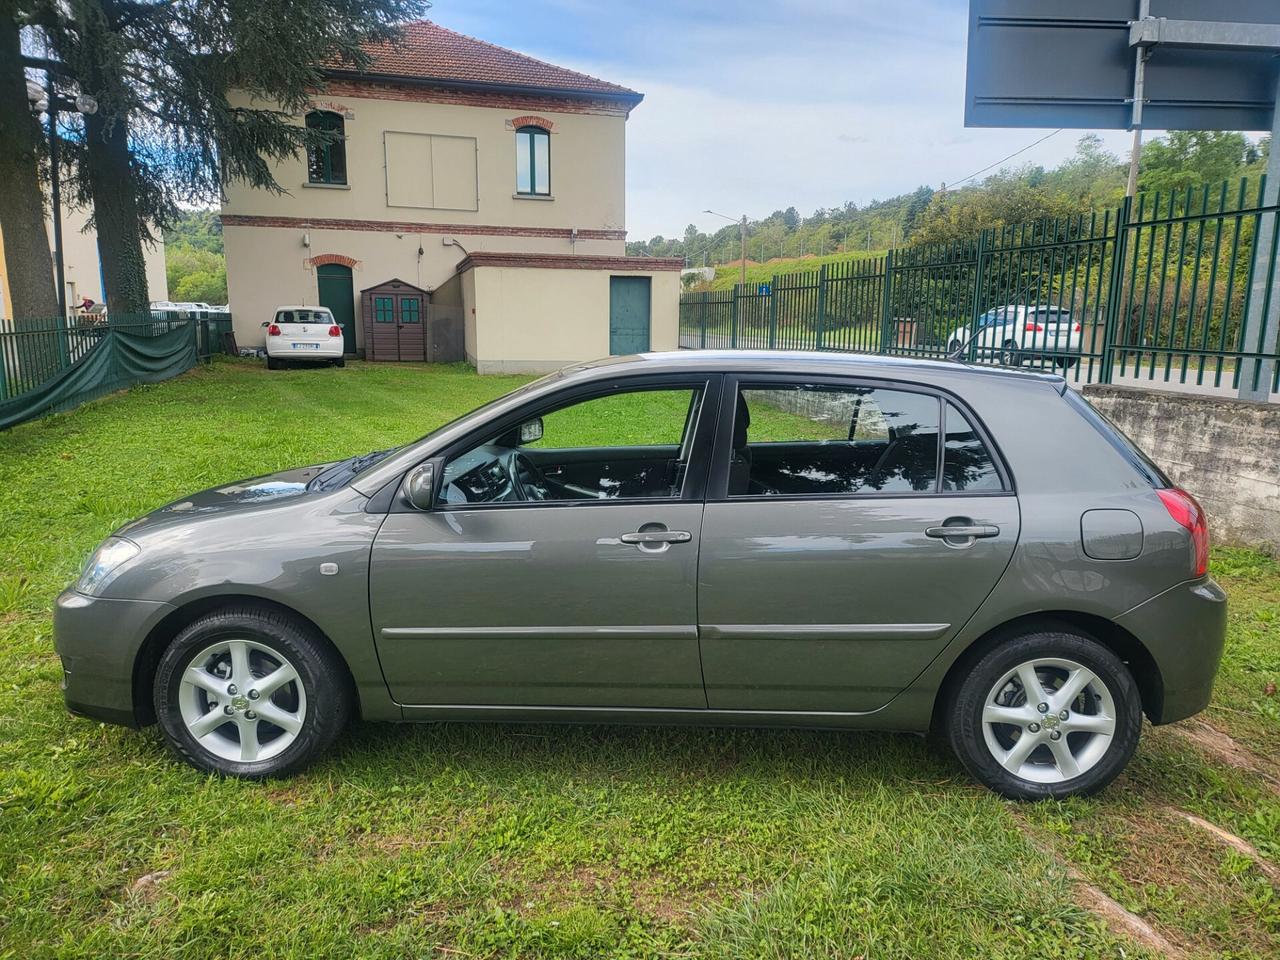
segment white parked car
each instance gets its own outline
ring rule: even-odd
[[[342,330],[329,310],[323,307],[294,305],[278,307],[274,319],[263,323],[268,369],[279,369],[284,360],[295,360],[327,362],[339,367],[344,366],[344,342]]]
[[[974,334],[968,325],[957,328],[951,335],[947,352],[953,354],[968,346],[972,335],[976,340],[974,359],[997,359],[1002,365],[1016,367],[1028,360],[1048,359],[1066,368],[1073,366],[1081,356],[1082,326],[1072,316],[1069,310],[1057,307],[1012,304],[990,309],[979,317]]]

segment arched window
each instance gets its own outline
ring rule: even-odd
[[[536,126],[523,126],[516,130],[517,194],[550,196],[550,135],[546,129]]]
[[[308,179],[310,183],[346,185],[347,181],[347,169],[345,151],[345,132],[344,119],[340,114],[329,111],[312,111],[307,114],[305,120],[308,129],[336,135],[330,142],[308,148]]]

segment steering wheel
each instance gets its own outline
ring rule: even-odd
[[[512,454],[509,471],[517,494],[524,501],[542,501],[549,498],[549,484],[542,470],[525,455],[517,451]]]

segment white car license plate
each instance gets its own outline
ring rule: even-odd
[[[317,350],[320,344],[314,343],[303,343],[295,342],[291,344],[292,349],[297,350],[301,349],[304,350]]]

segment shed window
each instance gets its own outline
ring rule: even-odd
[[[309,183],[346,185],[347,181],[347,170],[345,150],[345,124],[342,115],[329,111],[312,111],[306,115],[305,122],[308,129],[334,135],[333,139],[326,143],[307,148]]]
[[[392,297],[379,296],[374,298],[374,319],[376,323],[394,323],[394,302]]]
[[[533,126],[527,126],[517,129],[516,137],[517,194],[550,196],[550,134],[545,128]]]

